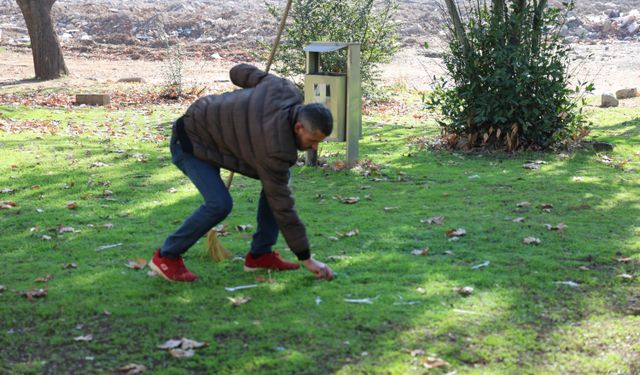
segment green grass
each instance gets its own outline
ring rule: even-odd
[[[296,166],[292,179],[299,213],[307,225],[313,253],[339,275],[333,282],[318,282],[306,271],[270,274],[275,282],[231,294],[222,287],[256,283],[256,275],[243,273],[241,262],[214,263],[206,259],[203,240],[185,255],[186,265],[201,277],[197,284],[174,284],[124,266],[130,258],[147,258],[201,201],[196,189],[171,164],[166,140],[171,122],[185,108],[152,106],[116,111],[93,108],[32,108],[0,105],[0,119],[16,126],[30,123],[31,130],[0,132],[0,189],[14,189],[14,193],[0,193],[0,201],[14,201],[18,206],[0,211],[0,250],[4,264],[0,282],[7,289],[0,293],[0,373],[110,373],[129,363],[144,364],[152,373],[173,374],[204,373],[342,373],[351,373],[568,374],[640,373],[640,319],[632,308],[640,306],[640,175],[640,109],[591,109],[595,138],[617,144],[609,165],[601,162],[603,155],[585,151],[564,155],[543,153],[483,155],[427,151],[409,143],[409,137],[438,134],[434,121],[413,117],[418,97],[405,92],[410,110],[391,109],[366,116],[360,155],[380,166],[381,170],[337,171]],[[235,207],[226,222],[231,228],[240,224],[254,224],[259,182],[236,175],[232,191]],[[180,336],[209,343],[191,358],[178,360],[156,346]],[[222,241],[233,252],[241,256],[248,250],[251,234],[232,230]],[[344,144],[324,144],[321,153],[333,161],[345,157]],[[48,296],[30,301],[16,292],[47,286]],[[446,360],[450,366],[429,370],[422,365],[428,356]],[[468,233],[458,241],[449,241],[446,230],[463,227]],[[233,308],[226,297],[251,296],[251,302]],[[521,165],[532,158],[545,161],[539,170],[526,170]],[[427,225],[419,220],[444,215],[444,225]],[[345,303],[344,298],[373,298],[371,305]],[[465,298],[452,288],[472,285],[474,292]],[[356,228],[360,235],[334,240],[329,238]],[[333,197],[360,197],[358,204],[346,205]],[[562,235],[543,226],[568,224]],[[412,249],[430,248],[428,256],[411,256]],[[529,235],[542,240],[538,246],[521,243]],[[75,336],[93,334],[91,342],[74,341]],[[293,260],[281,239],[276,248]],[[59,234],[59,227],[72,226],[76,232]],[[573,281],[581,284],[576,289],[556,282]],[[636,277],[629,282],[617,276],[624,272]],[[545,202],[554,205],[550,213],[539,208]],[[100,251],[95,250],[110,243],[122,245]],[[516,207],[522,200],[532,203],[527,209]],[[72,200],[79,206],[74,211],[65,207]],[[51,274],[46,284],[34,280]],[[471,269],[488,260],[489,267]],[[526,217],[523,223],[512,222],[515,217]],[[68,263],[76,263],[78,268],[63,268]],[[105,198],[105,188],[114,194]]]

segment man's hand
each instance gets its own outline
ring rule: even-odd
[[[304,266],[311,272],[315,274],[316,278],[321,279],[332,280],[334,276],[333,272],[330,267],[329,267],[323,263],[313,259],[309,258],[303,262]]]

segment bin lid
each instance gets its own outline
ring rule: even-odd
[[[331,52],[336,51],[340,49],[348,47],[351,44],[360,44],[358,43],[334,42],[321,42],[315,41],[317,42],[312,42],[303,48],[303,51],[308,52]]]

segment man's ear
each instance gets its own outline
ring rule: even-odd
[[[294,130],[297,134],[298,133],[303,129],[304,129],[304,125],[299,121],[297,121],[294,126]]]

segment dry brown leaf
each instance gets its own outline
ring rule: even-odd
[[[474,288],[469,286],[464,286],[466,287],[457,287],[453,288],[454,291],[463,296],[467,296],[472,294],[474,290]]]
[[[423,249],[415,249],[411,251],[411,254],[417,256],[425,256],[429,254],[430,249],[427,247]]]
[[[46,297],[48,293],[48,289],[46,287],[44,288],[39,288],[31,290],[18,292],[18,294],[30,300],[32,300],[36,298],[39,298]]]
[[[533,237],[525,237],[522,242],[525,244],[536,244],[536,245],[541,243],[541,240],[537,238]]]
[[[103,196],[105,197],[109,197],[113,195],[113,192],[110,190],[105,190],[107,189],[103,190]]]
[[[632,261],[632,258],[630,257],[621,257],[617,259],[618,262],[623,263],[628,263]]]
[[[632,275],[625,273],[624,273],[616,276],[617,277],[626,280],[633,280],[635,277]]]
[[[147,264],[147,260],[143,258],[137,258],[133,259],[129,259],[127,263],[125,264],[127,268],[138,269],[143,269]]]
[[[171,349],[168,351],[171,356],[175,358],[188,358],[192,357],[195,353],[192,349],[186,350],[181,349],[177,348],[178,349]]]
[[[147,369],[144,365],[135,364],[131,363],[133,364],[128,364],[117,369],[118,372],[124,373],[127,375],[134,375],[142,373],[148,370]]]
[[[420,349],[410,350],[410,354],[412,357],[421,356],[425,354],[424,350]]]
[[[251,230],[254,227],[250,224],[241,224],[239,225],[238,225],[234,228],[238,231],[240,231],[242,232]]]
[[[426,219],[421,219],[420,222],[432,225],[440,225],[444,223],[444,216],[436,216]]]
[[[232,305],[233,306],[237,306],[248,303],[251,299],[250,297],[240,296],[238,297],[227,297],[227,299],[229,299]]]
[[[72,209],[77,209],[78,207],[77,203],[75,202],[69,202],[68,204],[67,202],[66,208],[70,209],[74,210]]]
[[[3,285],[0,285],[0,292],[4,292],[6,289],[7,288]]]
[[[553,226],[549,224],[544,224],[544,225],[548,230],[561,231],[568,227],[567,225],[563,223],[559,223],[558,225],[554,226]]]
[[[171,349],[180,347],[182,343],[182,339],[177,340],[175,339],[170,339],[162,344],[157,346],[157,348],[162,349]]]
[[[272,277],[266,278],[263,276],[257,276],[256,278],[256,282],[261,283],[268,283],[270,284],[275,283],[275,279],[271,278]]]
[[[58,231],[59,234],[70,233],[74,233],[75,231],[76,230],[72,227],[60,227]]]
[[[449,366],[449,363],[439,358],[435,357],[428,357],[422,360],[422,364],[425,368],[429,368],[429,369],[433,368],[437,368]]]
[[[204,347],[208,346],[208,342],[200,342],[186,338],[183,337],[181,341],[181,348],[184,350],[195,349]]]
[[[459,229],[450,229],[446,231],[446,235],[449,237],[461,237],[465,235],[466,235],[466,230],[462,228],[457,228]]]
[[[50,274],[45,275],[47,276],[41,277],[37,277],[35,280],[35,282],[39,282],[39,283],[51,281],[50,280],[54,277]]]
[[[77,268],[77,264],[75,263],[65,263],[63,266],[64,269],[69,269],[73,268],[73,269]]]
[[[347,198],[340,197],[339,199],[342,203],[349,204],[355,204],[359,202],[360,198],[356,196],[354,197],[345,197]]]
[[[531,203],[527,201],[524,201],[517,203],[517,207],[520,208],[526,208],[530,207]]]

